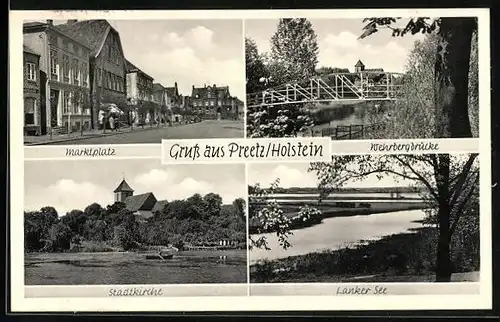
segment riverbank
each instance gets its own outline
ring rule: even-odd
[[[375,214],[394,212],[412,210],[419,210],[428,208],[428,204],[421,202],[411,202],[395,201],[390,203],[386,202],[374,202],[366,203],[352,202],[318,203],[310,205],[322,212],[310,220],[298,220],[291,224],[291,229],[300,229],[313,226],[322,223],[323,219],[335,217],[365,216]],[[280,204],[280,208],[288,219],[292,219],[298,215],[300,207],[306,205],[302,202],[289,202]],[[268,233],[276,232],[271,230],[261,230],[262,225],[255,216],[249,220],[249,234]]]
[[[312,253],[273,260],[264,260],[250,266],[250,279],[252,283],[321,282],[400,282],[426,281],[433,280],[435,265],[437,238],[437,229],[430,227],[422,227],[407,233],[395,234],[373,241],[360,241],[360,244],[340,249]],[[474,253],[465,246],[469,242],[465,239],[463,244],[457,244],[457,240],[452,242],[452,251],[453,272],[458,273],[467,273],[479,271],[479,253]]]
[[[26,251],[25,253],[32,254],[66,253],[121,253],[130,252],[134,253],[151,252],[159,251],[161,248],[165,248],[167,246],[143,245],[138,245],[137,247],[126,250],[122,247],[118,247],[108,242],[104,242],[82,241],[80,244],[71,246],[68,250],[62,252],[42,251],[44,250],[33,252]],[[215,252],[245,250],[246,246],[235,247],[225,246],[201,247],[190,246],[179,248],[180,251],[187,252],[194,252],[194,253],[207,250]]]

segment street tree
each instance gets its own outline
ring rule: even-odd
[[[333,157],[331,163],[312,163],[309,171],[315,171],[319,180],[319,188],[322,198],[348,182],[354,182],[363,180],[370,176],[375,176],[379,179],[387,176],[392,177],[396,180],[406,180],[412,182],[415,186],[425,188],[426,192],[424,198],[428,203],[431,217],[438,228],[438,236],[436,266],[436,282],[447,282],[451,280],[452,266],[450,255],[450,243],[453,235],[457,230],[464,216],[475,211],[471,208],[474,204],[472,196],[477,193],[479,178],[479,172],[477,162],[477,154],[463,155],[430,155],[383,155],[345,156]]]

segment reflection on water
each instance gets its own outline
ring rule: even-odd
[[[261,249],[257,249],[253,248],[250,252],[250,263],[254,263],[258,260],[284,258],[289,256],[302,255],[313,252],[331,249],[337,249],[351,245],[363,240],[371,240],[376,239],[393,234],[407,232],[409,229],[421,227],[421,224],[413,221],[422,220],[425,214],[422,210],[411,210],[395,212],[367,215],[363,216],[341,217],[328,218],[323,220],[323,223],[314,226],[292,231],[293,235],[288,239],[292,246],[288,249],[284,250],[280,247],[275,234],[265,234],[252,236],[254,239],[260,236],[266,236],[269,247],[272,249],[268,251]]]
[[[246,249],[236,251],[209,251],[181,252],[171,260],[145,260],[144,254],[130,252],[122,253],[61,253],[25,254],[25,285],[68,285],[91,284],[184,284],[207,283],[246,283],[247,278]]]

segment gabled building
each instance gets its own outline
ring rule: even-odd
[[[61,32],[66,34],[84,44],[90,49],[90,55],[89,59],[90,67],[89,71],[91,98],[91,115],[93,128],[98,128],[98,118],[99,110],[104,106],[111,103],[116,104],[119,108],[124,109],[126,105],[126,89],[125,85],[126,65],[123,49],[118,31],[111,26],[106,20],[86,20],[82,21],[72,20],[68,20],[66,24],[57,25],[56,28]]]
[[[24,135],[37,135],[41,134],[41,123],[46,121],[46,114],[43,120],[42,119],[40,109],[40,71],[39,67],[40,55],[35,52],[27,46],[23,46],[23,64],[24,68],[23,87],[24,109]]]
[[[40,72],[39,78],[40,90],[40,134],[46,134],[54,128],[61,127],[72,130],[78,130],[90,127],[91,106],[89,101],[90,79],[89,59],[91,50],[87,43],[60,28],[54,25],[52,19],[45,22],[31,22],[23,24],[23,44],[40,56],[39,64]]]
[[[154,103],[153,90],[153,78],[128,60],[126,60],[126,91],[128,104],[136,111],[137,115],[135,118],[135,122],[141,122],[148,123],[156,119],[160,113],[158,105]]]
[[[180,95],[177,84],[177,82],[175,82],[173,87],[166,87],[165,90],[165,98],[167,107],[171,109],[178,108],[182,108],[182,95]]]
[[[163,200],[158,201],[152,192],[149,192],[137,195],[134,195],[134,191],[128,184],[124,178],[122,181],[114,191],[114,202],[121,202],[125,204],[125,208],[130,211],[144,219],[150,218],[158,211],[162,211],[168,202],[169,201]]]
[[[215,119],[219,116],[224,119],[234,119],[237,114],[235,108],[236,98],[231,96],[229,90],[229,86],[216,86],[215,84],[212,86],[196,87],[193,85],[190,99],[193,111],[204,118]]]

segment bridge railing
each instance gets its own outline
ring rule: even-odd
[[[397,79],[400,74],[379,72],[363,72],[359,73],[338,73],[316,77],[310,79],[305,81],[289,83],[270,88],[256,93],[251,93],[247,95],[247,107],[262,106],[270,106],[288,104],[329,102],[343,100],[391,100],[397,98],[402,88]]]

